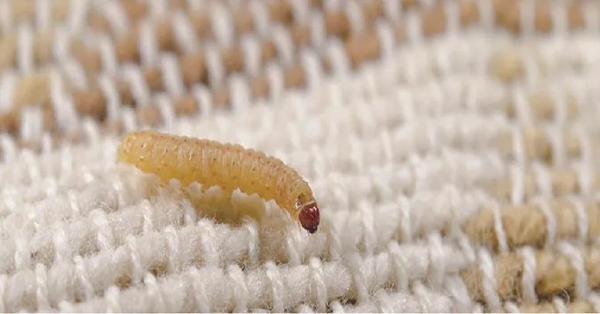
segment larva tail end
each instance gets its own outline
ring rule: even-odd
[[[303,228],[307,230],[311,234],[316,232],[318,228],[320,221],[320,214],[318,206],[315,202],[312,202],[307,204],[303,205],[298,216],[298,218]]]

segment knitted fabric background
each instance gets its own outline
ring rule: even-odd
[[[600,149],[600,3],[594,0],[458,0],[272,1],[0,0],[0,311],[331,311],[335,312],[600,311],[600,206]],[[229,197],[216,188],[201,193],[198,183],[182,190],[176,180],[162,186],[155,177],[116,161],[116,148],[123,133],[147,127],[170,133],[242,144],[282,159],[308,180],[322,209],[319,232],[310,236],[273,203],[237,192]],[[210,199],[212,206],[198,205]]]

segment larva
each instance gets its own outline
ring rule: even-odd
[[[263,153],[234,144],[225,144],[210,140],[171,135],[149,130],[131,132],[123,137],[118,148],[118,160],[132,164],[144,172],[155,174],[164,182],[177,178],[185,186],[195,182],[201,183],[205,188],[217,185],[230,194],[236,188],[249,195],[256,193],[265,200],[273,200],[282,208],[286,210],[310,233],[316,232],[320,221],[320,212],[312,191],[309,185],[295,170],[276,158],[267,156]]]

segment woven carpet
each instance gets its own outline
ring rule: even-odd
[[[600,311],[600,198],[600,151],[597,144],[600,137],[600,3],[596,1],[503,0],[409,1],[392,0],[270,1],[0,0],[0,311],[60,312],[228,312],[232,311],[315,312],[596,312]],[[199,183],[184,188],[175,180],[161,185],[157,178],[116,160],[116,148],[123,133],[148,127],[168,133],[241,144],[279,158],[309,181],[321,208],[321,224],[317,233],[310,235],[273,203],[238,191],[226,196],[217,186],[203,192]]]

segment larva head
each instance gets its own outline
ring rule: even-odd
[[[318,228],[320,221],[320,214],[319,209],[315,201],[314,201],[301,205],[299,213],[298,218],[303,228],[312,234],[316,232]]]

